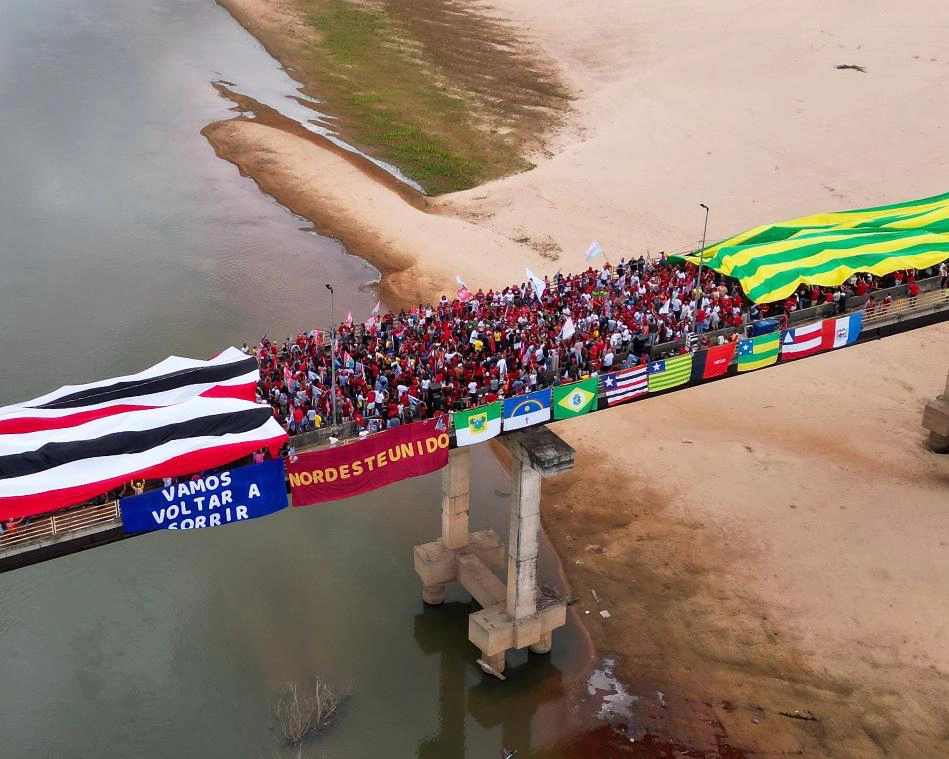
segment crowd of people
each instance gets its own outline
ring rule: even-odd
[[[743,295],[739,283],[705,268],[700,274],[693,264],[660,256],[657,260],[637,259],[514,285],[498,291],[458,291],[454,300],[443,296],[438,304],[372,317],[364,324],[339,324],[335,357],[337,422],[356,421],[360,430],[375,431],[563,383],[648,362],[655,345],[674,344],[679,351],[689,350],[685,337],[695,333],[698,346],[740,339],[747,324],[771,318],[774,329],[782,327],[794,311],[828,303],[843,312],[850,296],[867,296],[863,306],[867,312],[888,306],[892,296],[878,291],[905,284],[907,296],[919,294],[918,278],[941,277],[941,288],[949,288],[949,260],[924,271],[900,271],[881,277],[860,273],[838,287],[800,286],[788,299],[774,304],[753,304]],[[311,331],[279,343],[265,339],[244,351],[257,357],[259,365],[258,399],[271,405],[275,417],[293,435],[333,423],[331,344],[325,332]],[[149,483],[133,481],[96,499],[97,504],[141,493]],[[31,522],[32,518],[0,520],[0,537],[11,535]],[[258,450],[246,463],[263,461],[269,454]]]
[[[570,275],[559,274],[496,290],[458,291],[454,300],[445,296],[435,305],[372,317],[364,324],[344,323],[338,326],[335,356],[337,422],[356,421],[361,430],[374,431],[555,385],[648,362],[652,347],[697,334],[699,345],[738,339],[749,322],[773,318],[779,328],[793,311],[833,302],[841,312],[851,295],[868,295],[868,308],[872,308],[874,291],[905,283],[911,295],[918,293],[917,277],[943,276],[943,287],[949,285],[946,263],[925,272],[903,271],[881,277],[856,275],[839,287],[802,286],[784,302],[758,305],[747,301],[738,282],[706,268],[699,272],[693,264],[660,256],[656,259],[623,260]],[[279,343],[265,339],[244,351],[256,355],[260,366],[259,399],[270,404],[277,419],[293,435],[331,423],[333,415],[331,347],[325,333],[313,331]]]

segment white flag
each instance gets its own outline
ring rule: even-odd
[[[374,316],[378,315],[380,311],[381,301],[377,301],[377,303],[373,308],[370,315]]]
[[[594,241],[588,248],[585,253],[585,258],[588,263],[592,262],[595,258],[603,252],[603,250],[601,246],[598,242]]]
[[[574,324],[571,317],[568,316],[562,328],[561,333],[561,339],[566,340],[570,339],[576,332]]]
[[[544,280],[540,278],[528,268],[526,270],[527,277],[537,296],[538,300],[541,298],[546,288],[546,284]]]
[[[467,290],[467,287],[459,275],[456,275],[456,282],[459,287],[459,288]]]

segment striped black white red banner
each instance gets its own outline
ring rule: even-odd
[[[288,437],[268,408],[252,401],[257,375],[256,360],[232,348],[207,362],[173,357],[137,374],[82,386],[66,387],[32,401],[0,409],[0,520],[51,511],[88,500],[133,480],[181,476],[230,463],[263,447],[275,453]]]
[[[172,405],[197,396],[212,397],[228,397],[255,401],[258,370],[256,359],[232,347],[206,361],[173,356],[139,373],[83,385],[66,386],[33,400],[0,408],[0,435],[24,433],[74,426],[105,417],[132,411]]]

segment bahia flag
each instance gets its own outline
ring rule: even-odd
[[[507,431],[519,429],[549,421],[551,417],[551,391],[550,388],[525,395],[503,400],[503,430]]]
[[[811,324],[783,331],[781,339],[781,351],[780,356],[782,360],[791,360],[806,357],[817,353],[823,350],[823,326],[821,322]]]
[[[737,352],[737,372],[751,371],[775,364],[777,360],[780,347],[780,333],[774,332],[739,341]]]
[[[598,382],[596,376],[582,381],[553,388],[552,392],[553,412],[554,419],[565,419],[585,414],[595,409],[597,400]]]
[[[650,362],[648,366],[648,392],[657,392],[684,384],[690,380],[693,354],[685,354],[661,360]]]
[[[604,375],[601,379],[607,407],[621,404],[648,393],[648,367],[644,365],[634,367],[610,374]]]
[[[695,353],[692,366],[692,382],[698,382],[708,380],[723,376],[727,373],[730,364],[735,354],[736,343],[724,343]]]
[[[490,404],[469,410],[454,413],[452,418],[456,434],[456,443],[459,447],[479,443],[495,437],[501,432],[502,422],[502,404],[500,400]]]
[[[822,329],[823,335],[823,349],[834,349],[854,343],[858,338],[862,328],[863,312],[857,312],[840,318],[824,320]]]

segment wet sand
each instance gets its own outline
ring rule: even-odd
[[[713,757],[741,749],[765,756],[944,756],[949,754],[949,649],[946,645],[949,460],[926,452],[919,422],[924,401],[942,391],[949,362],[949,327],[944,324],[557,425],[554,429],[578,449],[577,472],[544,486],[544,517],[600,656],[615,655],[618,673],[637,697],[633,735],[658,734]],[[474,287],[502,286],[522,278],[525,265],[540,273],[579,269],[589,240],[600,239],[611,257],[695,245],[701,232],[700,200],[712,205],[711,240],[756,224],[810,212],[895,201],[944,191],[949,162],[938,149],[947,108],[937,94],[949,65],[941,40],[949,27],[949,8],[927,0],[908,18],[899,9],[847,0],[830,8],[814,0],[758,6],[734,0],[713,7],[691,0],[656,6],[639,2],[564,3],[554,8],[528,0],[498,0],[493,7],[556,60],[576,100],[574,114],[548,155],[532,157],[538,168],[459,194],[413,203],[315,142],[272,124],[250,120],[219,122],[204,131],[216,150],[283,203],[379,266],[388,303],[405,305],[453,291],[456,273]],[[863,64],[867,73],[837,67]]]

